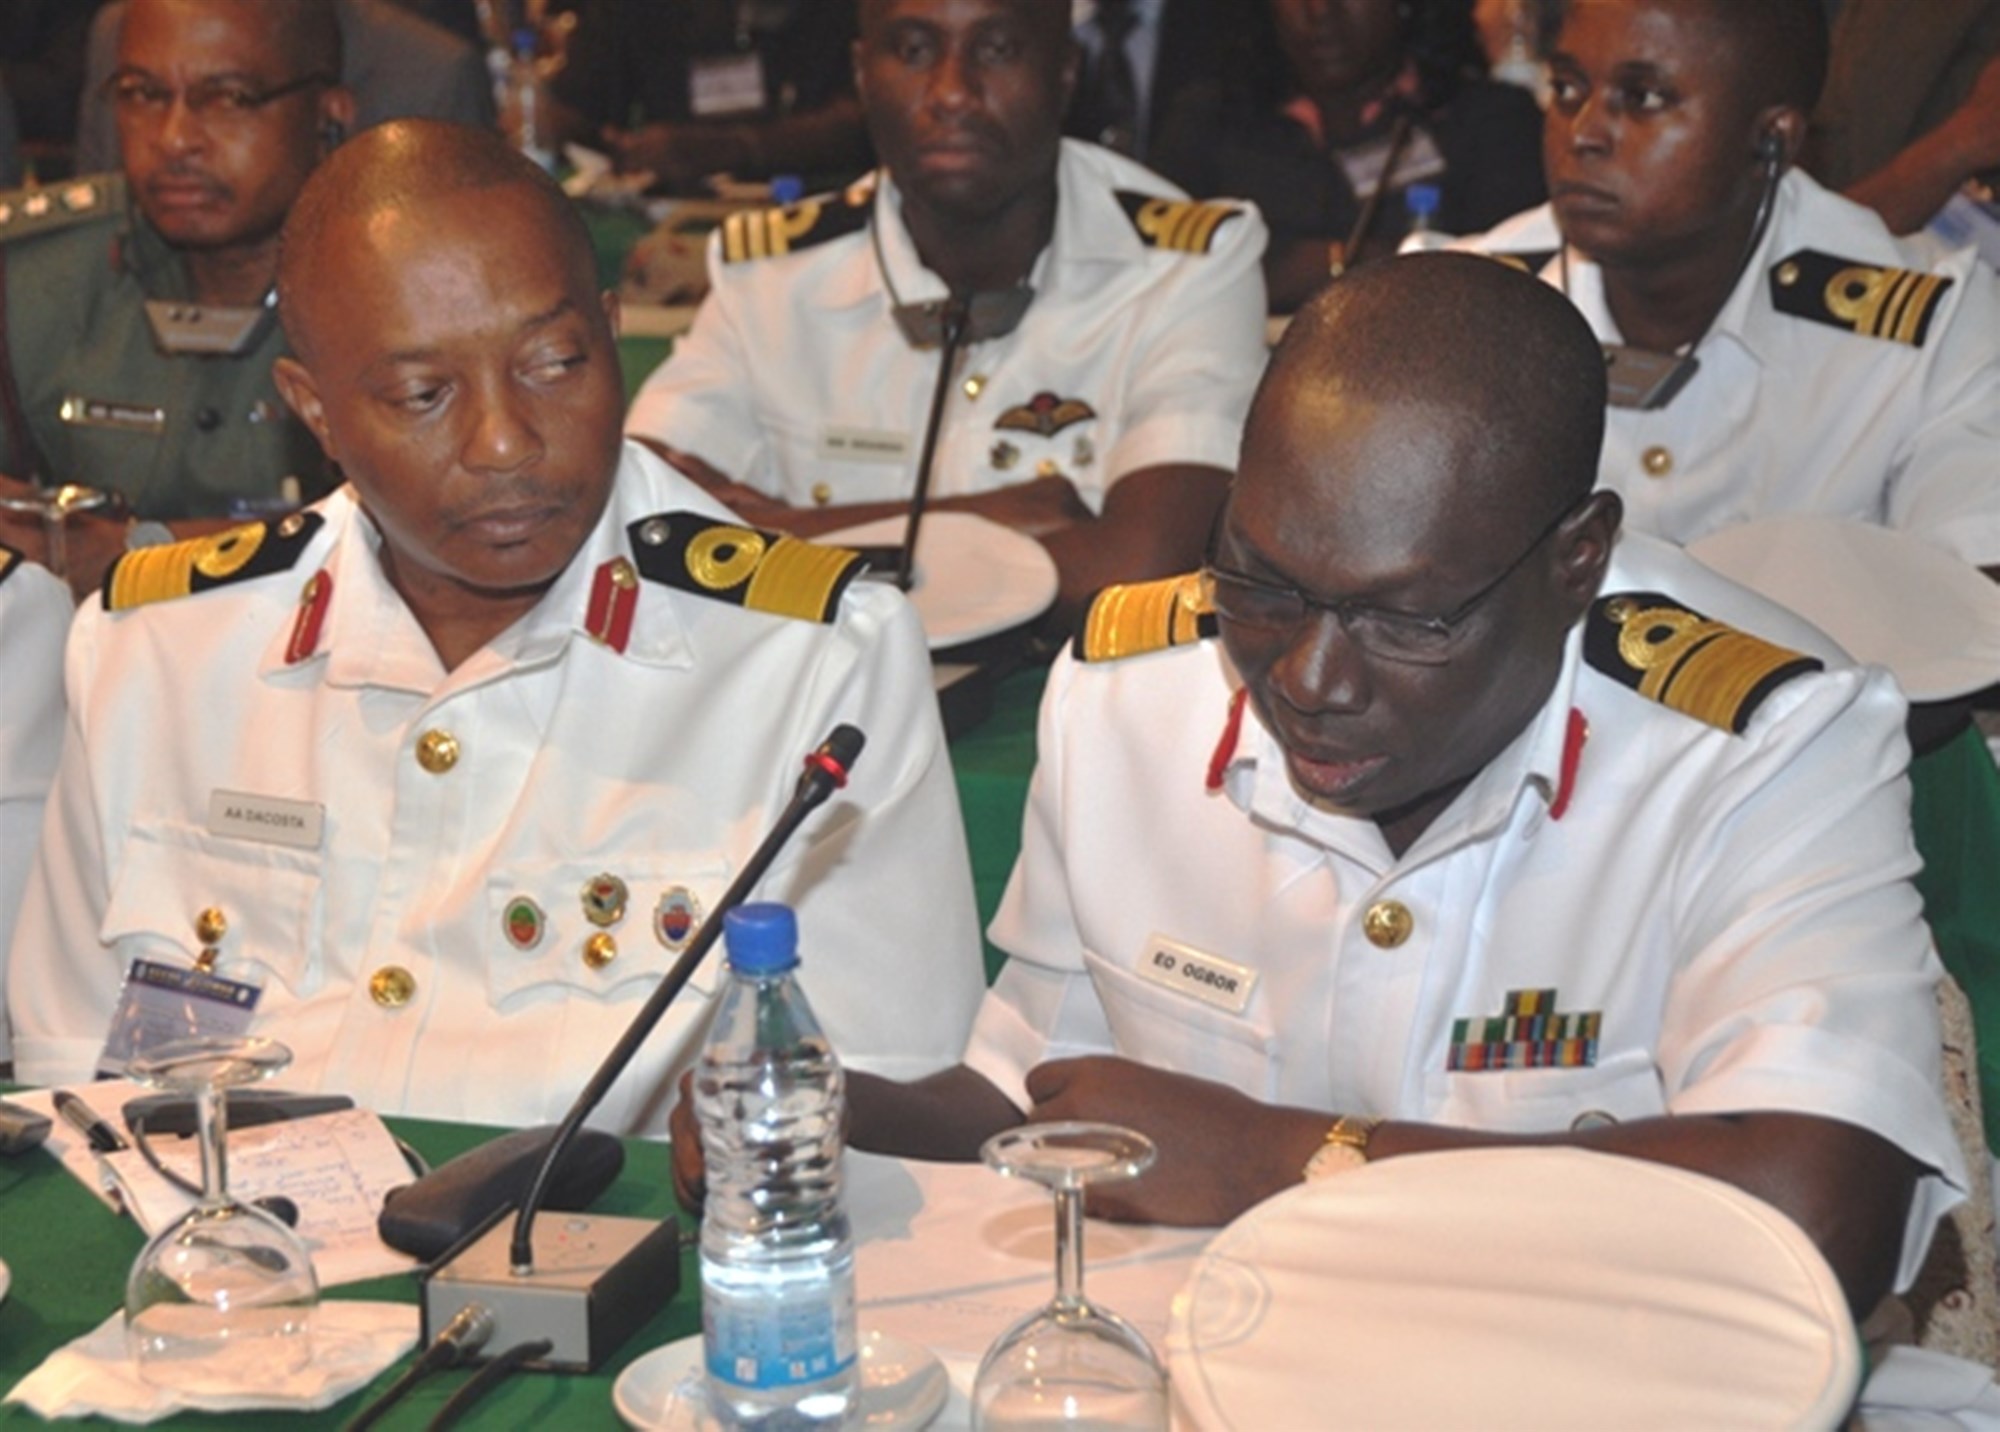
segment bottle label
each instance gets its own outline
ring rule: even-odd
[[[846,1370],[856,1359],[854,1291],[851,1277],[834,1277],[829,1284],[809,1284],[788,1296],[775,1290],[749,1294],[722,1290],[710,1282],[702,1288],[705,1360],[709,1375],[733,1386],[757,1389],[776,1389],[819,1382]]]

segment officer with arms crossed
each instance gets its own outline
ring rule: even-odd
[[[1934,1220],[1959,1197],[1965,1174],[1940,1095],[1936,964],[1913,889],[1901,699],[1884,673],[1823,664],[1703,619],[1717,592],[1742,593],[1664,544],[1619,535],[1619,498],[1593,489],[1605,383],[1597,345],[1568,303],[1505,265],[1436,254],[1359,270],[1301,311],[1261,387],[1206,574],[1107,591],[1050,679],[1020,861],[991,934],[1011,957],[982,1007],[962,1066],[911,1086],[853,1080],[855,1144],[959,1159],[1020,1119],[1105,1119],[1143,1130],[1161,1147],[1154,1171],[1092,1203],[1101,1212],[1173,1223],[1220,1224],[1283,1188],[1371,1159],[1498,1143],[1562,1144],[1657,1160],[1734,1182],[1790,1214],[1823,1250],[1859,1310],[1916,1270]],[[1701,584],[1700,607],[1674,595],[1684,576]],[[677,1139],[682,1181],[700,1172]]]
[[[1993,482],[1993,455],[2000,436],[2000,281],[1968,251],[1938,259],[1929,245],[1895,239],[1874,212],[1828,191],[1793,166],[1826,71],[1826,30],[1819,0],[1575,0],[1553,53],[1544,157],[1551,201],[1471,242],[1481,250],[1523,256],[1572,298],[1608,349],[1613,394],[1601,480],[1623,496],[1632,527],[1684,543],[1725,526],[1779,513],[1831,514],[1908,530],[1983,568],[2000,569],[2000,485]]]
[[[1093,590],[1111,581],[1172,573],[1194,560],[1234,458],[1243,413],[1263,361],[1262,220],[1241,205],[1192,203],[1158,176],[1108,151],[1060,136],[1077,63],[1066,0],[864,0],[854,62],[864,112],[883,170],[851,191],[729,221],[710,246],[711,291],[689,335],[635,397],[627,430],[661,446],[745,516],[793,531],[822,532],[906,510],[944,347],[941,299],[965,301],[970,315],[932,471],[937,507],[979,513],[1043,540],[1061,573],[1063,608],[1072,618]]]
[[[68,572],[79,595],[91,589],[120,550],[219,527],[232,510],[316,497],[329,484],[309,434],[286,412],[270,373],[285,344],[273,307],[279,228],[308,174],[352,118],[351,98],[338,84],[341,42],[328,0],[133,0],[110,86],[125,155],[123,173],[0,197],[0,264],[5,268],[4,342],[0,342],[0,496],[31,497],[34,487],[76,483],[117,494],[122,506],[71,519]],[[0,538],[42,558],[44,538],[37,518],[0,512]]]
[[[915,613],[882,584],[853,584],[855,556],[751,530],[619,432],[622,393],[610,314],[580,221],[555,184],[495,135],[437,122],[407,120],[367,131],[337,152],[304,192],[286,230],[279,293],[295,356],[280,363],[279,384],[349,481],[321,503],[282,520],[124,558],[82,614],[67,658],[72,724],[9,975],[18,1074],[39,1084],[78,1079],[129,1050],[160,989],[212,1028],[240,990],[255,991],[248,1027],[294,1048],[293,1078],[384,1110],[516,1124],[560,1113],[728,885],[790,794],[803,758],[840,721],[860,726],[869,745],[845,791],[813,816],[759,888],[799,907],[810,993],[844,1059],[886,1073],[927,1073],[958,1055],[983,984],[963,834]],[[696,1048],[718,975],[711,961],[613,1092],[601,1122],[624,1131],[663,1126],[669,1077]],[[162,726],[162,709],[201,714]]]

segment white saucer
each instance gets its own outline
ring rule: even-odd
[[[912,588],[909,594],[933,650],[951,647],[1004,631],[1037,617],[1054,601],[1059,586],[1056,568],[1046,549],[1036,540],[975,514],[934,510],[922,519]],[[825,534],[814,540],[834,546],[900,545],[908,522],[900,515]]]
[[[945,1405],[950,1391],[950,1381],[937,1357],[925,1348],[866,1327],[859,1334],[862,1390],[859,1421],[850,1425],[874,1429],[920,1429],[928,1425]],[[614,1383],[613,1401],[620,1418],[640,1432],[709,1432],[721,1425],[706,1412],[701,1336],[697,1334],[657,1348],[631,1363]]]

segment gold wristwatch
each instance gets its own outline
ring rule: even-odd
[[[1301,1177],[1306,1182],[1322,1180],[1357,1168],[1368,1162],[1368,1147],[1375,1130],[1383,1121],[1377,1118],[1342,1115],[1329,1127],[1322,1144],[1302,1168]]]

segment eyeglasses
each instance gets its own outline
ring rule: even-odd
[[[171,108],[177,95],[189,113],[206,123],[244,122],[279,100],[310,89],[335,84],[337,78],[324,72],[313,72],[272,88],[260,89],[238,78],[222,77],[198,81],[180,91],[138,74],[113,75],[105,90],[115,111],[128,118],[160,121]]]
[[[1421,665],[1441,665],[1449,662],[1465,621],[1488,599],[1583,505],[1581,501],[1564,509],[1497,575],[1445,615],[1424,615],[1347,599],[1323,599],[1294,586],[1266,581],[1217,566],[1214,557],[1221,523],[1212,531],[1202,573],[1208,599],[1219,618],[1238,625],[1273,632],[1293,631],[1315,609],[1332,613],[1349,639],[1370,655],[1397,662]]]

